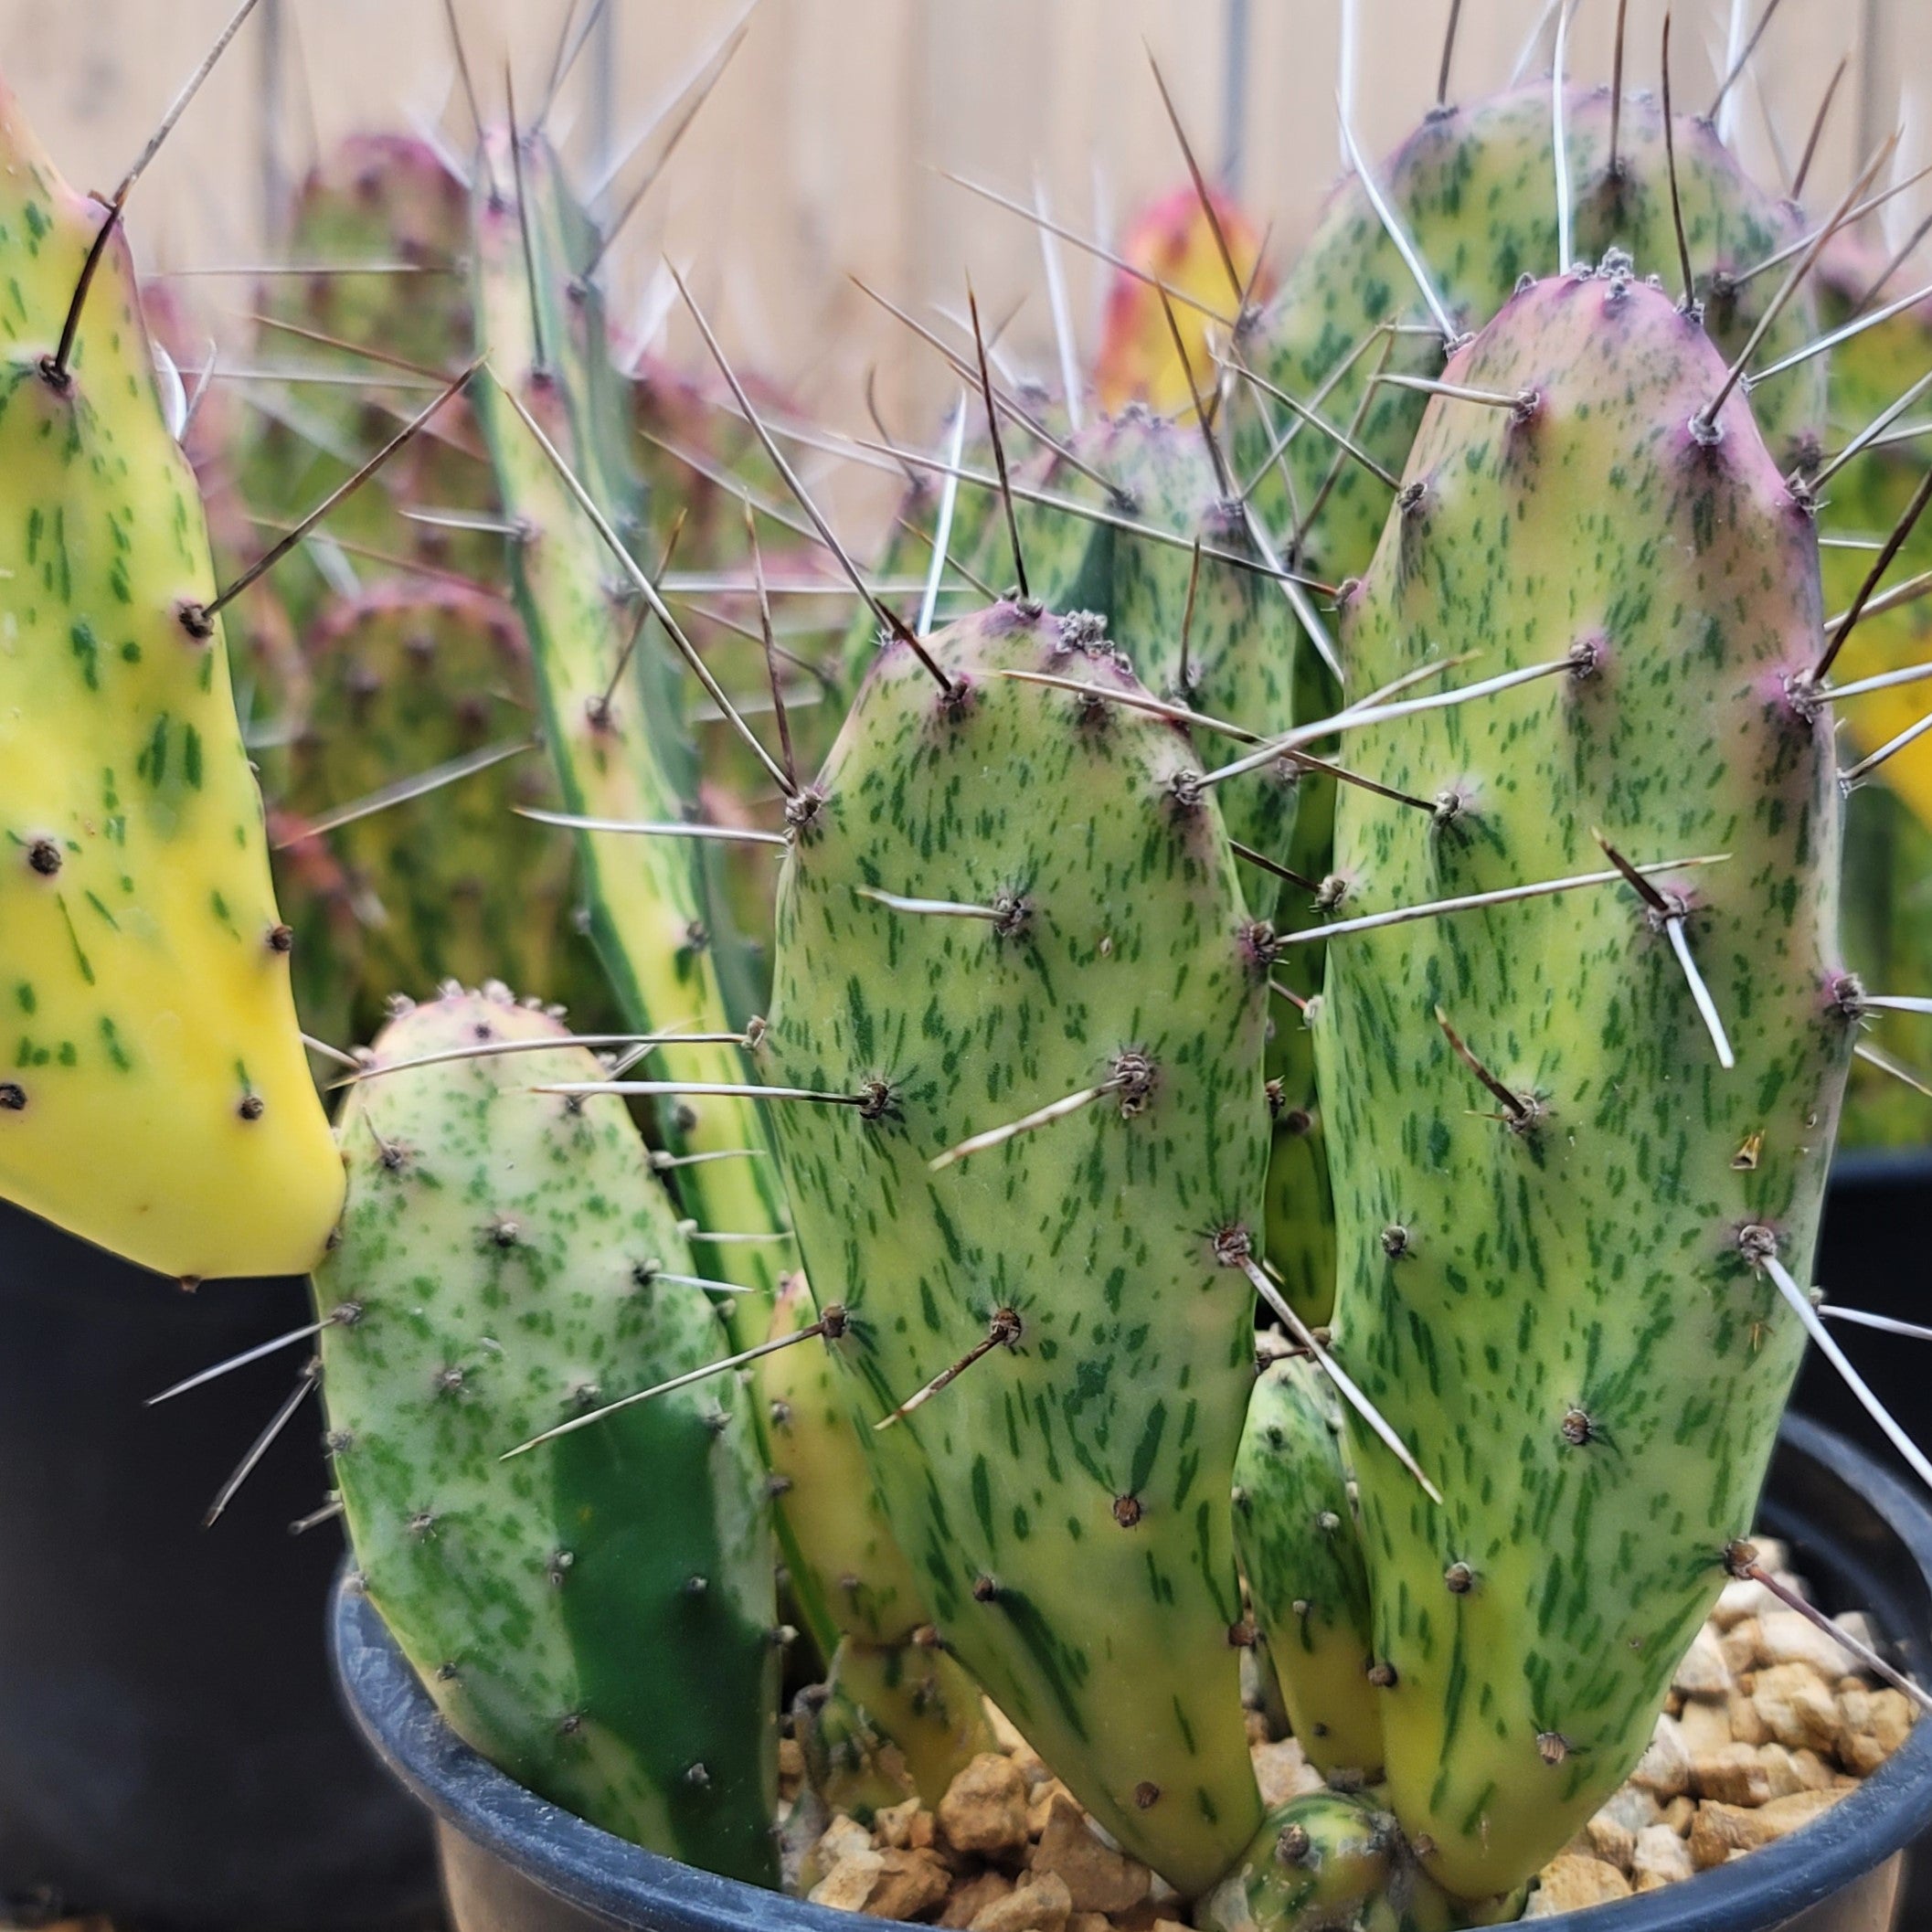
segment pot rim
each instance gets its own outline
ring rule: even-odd
[[[693,1868],[617,1838],[537,1797],[487,1763],[447,1727],[369,1600],[345,1571],[331,1598],[331,1653],[345,1700],[366,1740],[400,1782],[446,1826],[569,1905],[595,1915],[632,1912],[660,1932],[852,1932],[866,1919]],[[1882,1865],[1932,1824],[1932,1717],[1921,1717],[1897,1752],[1857,1789],[1791,1835],[1686,1881],[1542,1922],[1592,1932],[1760,1932],[1783,1924]],[[1821,1467],[1872,1506],[1903,1550],[1925,1589],[1932,1594],[1932,1507],[1852,1443],[1801,1416],[1785,1417],[1779,1448]],[[1923,1682],[1927,1673],[1927,1631],[1901,1631],[1894,1638]]]
[[[1868,1188],[1905,1186],[1921,1187],[1932,1181],[1932,1142],[1842,1150],[1835,1156],[1831,1172],[1831,1188],[1861,1191]]]

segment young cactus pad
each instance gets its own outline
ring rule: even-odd
[[[597,1077],[598,1065],[547,1013],[451,986],[434,1003],[402,1013],[377,1038],[339,1125],[351,1184],[339,1242],[314,1279],[333,1464],[363,1583],[447,1719],[466,1740],[524,1784],[610,1831],[722,1874],[773,1884],[777,1670],[772,1539],[748,1394],[723,1376],[629,1407],[506,1461],[505,1452],[589,1407],[695,1369],[715,1357],[722,1332],[701,1288],[662,1277],[694,1273],[674,1215],[620,1099],[545,1094],[542,1086]],[[451,1058],[452,1052],[556,1039],[557,1047]]]
[[[1215,1879],[1251,1835],[1260,1814],[1238,1706],[1237,1590],[1226,1498],[1252,1370],[1252,1298],[1241,1265],[1257,1241],[1269,1129],[1260,1056],[1271,933],[1248,924],[1226,841],[1184,736],[1164,721],[1003,674],[1041,673],[1140,691],[1088,625],[1008,601],[931,638],[943,690],[902,643],[883,653],[799,821],[779,893],[772,1010],[755,1060],[772,1086],[823,1094],[828,1104],[775,1097],[770,1105],[817,1294],[846,1312],[833,1351],[895,1526],[941,1638],[1119,1842],[1189,1893]],[[1062,1110],[934,1172],[936,1156],[1058,1103]]]
[[[1746,1534],[1805,1336],[1773,1270],[1806,1284],[1860,997],[1835,955],[1841,801],[1831,725],[1805,693],[1824,650],[1816,533],[1736,390],[1712,419],[1725,366],[1696,323],[1617,260],[1522,292],[1449,368],[1455,385],[1498,400],[1433,399],[1409,463],[1405,496],[1343,626],[1352,682],[1367,690],[1438,654],[1482,648],[1486,673],[1557,662],[1559,670],[1489,697],[1360,732],[1358,768],[1394,788],[1462,801],[1446,820],[1344,787],[1335,829],[1343,918],[1488,889],[1610,870],[1600,837],[1633,864],[1721,859],[1633,886],[1622,882],[1333,938],[1315,1035],[1332,1142],[1341,1260],[1334,1350],[1440,1483],[1447,1505],[1435,1510],[1350,1419],[1374,1602],[1390,1800],[1443,1884],[1464,1897],[1507,1892],[1540,1867],[1616,1788],[1646,1746],[1673,1668],[1724,1582],[1726,1544]],[[1707,1027],[1683,959],[1699,961],[1715,1013]]]
[[[1340,1926],[1353,1932],[1442,1932],[1467,1921],[1417,1864],[1394,1816],[1366,1799],[1330,1790],[1296,1798],[1272,1809],[1237,1866],[1196,1910],[1194,1922],[1205,1932],[1322,1932]]]
[[[1356,1516],[1340,1447],[1341,1407],[1332,1386],[1311,1362],[1290,1356],[1268,1366],[1255,1385],[1236,1470],[1234,1533],[1252,1608],[1261,1629],[1292,1729],[1311,1761],[1324,1772],[1379,1773],[1383,1753],[1368,1585]]]
[[[0,801],[7,849],[0,868],[0,918],[7,936],[6,1002],[15,1029],[0,1086],[0,1193],[72,1232],[164,1273],[186,1278],[304,1272],[319,1258],[342,1201],[343,1175],[304,1059],[290,990],[290,937],[272,898],[261,804],[235,717],[220,623],[201,612],[217,596],[202,511],[188,464],[165,422],[125,238],[108,235],[64,365],[58,359],[76,289],[108,212],[64,183],[4,88],[0,94],[0,244],[11,295],[0,318],[0,472],[14,512],[0,515]]]

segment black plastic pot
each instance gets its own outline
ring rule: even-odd
[[[1924,1325],[1932,1323],[1932,1267],[1927,1264],[1924,1230],[1932,1226],[1932,1147],[1841,1153],[1833,1166],[1815,1276],[1831,1298],[1862,1310]],[[1932,1451],[1932,1345],[1842,1323],[1834,1325],[1838,1339],[1868,1383],[1910,1435]],[[1793,1407],[1854,1442],[1909,1486],[1918,1481],[1830,1364],[1810,1350],[1795,1394]],[[1932,1844],[1912,1859],[1904,1920],[1913,1927],[1932,1927]]]
[[[213,1530],[200,1527],[212,1496],[292,1386],[306,1354],[299,1345],[155,1409],[144,1399],[183,1376],[303,1322],[308,1300],[299,1281],[207,1283],[194,1297],[11,1209],[0,1209],[0,1895],[24,1916],[98,1910],[144,1932],[396,1932],[437,1922],[433,1859],[421,1815],[371,1763],[341,1713],[319,1640],[342,1542],[334,1523],[294,1538],[288,1528],[324,1499],[318,1410],[300,1414]]]
[[[354,1714],[385,1764],[435,1816],[451,1917],[459,1932],[847,1932],[865,1922],[693,1870],[621,1842],[545,1803],[483,1762],[444,1725],[367,1599],[347,1584],[338,1590],[332,1626],[335,1664]],[[1932,1822],[1932,1721],[1926,1722],[1878,1775],[1799,1833],[1693,1881],[1574,1916],[1602,1932],[1764,1932],[1787,1926],[1806,1932],[1884,1932],[1895,1917],[1905,1847]],[[1805,1571],[1826,1600],[1866,1608],[1896,1642],[1897,1660],[1922,1680],[1932,1675],[1932,1510],[1860,1451],[1802,1417],[1787,1421],[1761,1515],[1764,1528],[1794,1543]]]
[[[1932,1326],[1932,1264],[1927,1241],[1932,1226],[1932,1147],[1842,1154],[1833,1168],[1816,1274],[1829,1299],[1856,1309]],[[1838,1323],[1833,1332],[1855,1365],[1902,1426],[1932,1452],[1932,1344]],[[1800,1378],[1794,1405],[1868,1449],[1896,1474],[1906,1467],[1831,1369],[1813,1350]]]

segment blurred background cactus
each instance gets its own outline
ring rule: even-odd
[[[1206,166],[1241,207],[1277,267],[1293,259],[1342,166],[1333,109],[1345,10],[1337,0],[763,0],[751,33],[611,255],[612,319],[642,347],[669,346],[669,367],[695,370],[695,338],[657,272],[661,250],[692,266],[706,309],[740,358],[809,397],[816,417],[871,433],[863,405],[867,376],[895,431],[924,434],[954,393],[950,371],[852,287],[853,274],[906,303],[961,305],[968,264],[990,319],[1026,298],[1001,341],[1017,366],[1056,370],[1053,331],[1035,232],[942,179],[949,169],[1030,201],[1035,171],[1058,220],[1130,249],[1184,181],[1141,46],[1148,39]],[[436,121],[467,142],[441,8],[434,0],[264,0],[262,18],[160,156],[141,230],[145,267],[199,271],[259,260],[310,167],[354,132],[407,134]],[[38,131],[75,180],[107,188],[126,165],[130,132],[154,124],[187,62],[231,12],[225,0],[144,0],[140,6],[3,0],[0,43],[11,83],[33,102]],[[1809,198],[1826,207],[1932,64],[1932,16],[1910,0],[1860,0],[1831,6],[1789,0],[1772,21],[1750,78],[1726,104],[1734,139],[1761,181],[1795,168],[1825,83],[1849,48],[1852,63],[1811,176]],[[564,93],[572,156],[615,155],[711,56],[740,5],[610,0]],[[1353,66],[1355,128],[1366,154],[1386,153],[1435,96],[1447,0],[1358,0]],[[504,54],[534,97],[549,69],[564,6],[457,0],[485,109],[501,107]],[[1463,10],[1451,91],[1470,101],[1502,87],[1545,7],[1544,0],[1472,0]],[[1725,53],[1725,0],[1676,7],[1679,106],[1707,107]],[[1109,271],[1067,246],[1059,262],[1083,350],[1090,362],[1105,334]],[[206,326],[239,344],[254,301],[246,281],[199,279],[190,292]],[[1593,81],[1608,74],[1616,5],[1581,7],[1569,33],[1570,67]],[[1665,0],[1629,0],[1630,85],[1651,86]],[[1901,177],[1931,159],[1932,129],[1908,114]],[[1883,218],[1902,240],[1932,201],[1923,187]],[[601,200],[618,213],[655,153],[640,154]],[[883,519],[890,479],[868,499]]]

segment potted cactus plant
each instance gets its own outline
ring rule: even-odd
[[[1013,1932],[1475,1925],[1661,1891],[1617,1910],[1688,1927],[1869,1916],[1932,1805],[1932,1732],[1912,1732],[1932,1586],[1932,1525],[1920,1501],[1816,1429],[1780,1421],[1808,1344],[1822,1352],[1927,1483],[1932,1466],[1844,1357],[1809,1287],[1838,1120],[1864,1024],[1913,1000],[1854,973],[1844,946],[1845,791],[1899,752],[1842,762],[1832,707],[1906,686],[1850,667],[1932,489],[1911,488],[1839,609],[1824,594],[1829,366],[1873,330],[1820,318],[1816,267],[1879,165],[1821,223],[1757,187],[1705,121],[1641,92],[1572,84],[1552,82],[1428,116],[1387,164],[1355,165],[1279,278],[1204,184],[1197,228],[1116,292],[1115,409],[997,384],[977,319],[958,363],[978,395],[941,457],[833,446],[923,472],[900,521],[929,566],[917,611],[856,568],[694,302],[731,442],[798,505],[864,610],[822,663],[779,645],[755,506],[685,529],[603,311],[600,234],[540,125],[479,126],[463,228],[388,154],[351,170],[350,214],[436,211],[472,336],[398,358],[390,324],[347,302],[293,327],[348,366],[407,363],[423,396],[304,431],[322,497],[223,589],[159,400],[112,204],[68,196],[12,113],[16,378],[0,424],[34,490],[10,568],[20,744],[14,924],[28,1047],[1,1093],[8,1195],[82,1237],[177,1277],[309,1271],[332,1479],[355,1558],[333,1621],[338,1667],[366,1731],[438,1819],[460,1926],[832,1927],[833,1906]],[[373,587],[324,568],[258,629],[288,918],[277,906],[221,629],[238,597],[353,500],[358,552],[407,576]],[[704,651],[677,609],[668,554],[691,540],[736,589]],[[343,1096],[327,1128],[296,1026],[305,983],[334,999]],[[609,991],[576,992],[564,897],[577,896]],[[262,478],[292,483],[285,424],[244,452]],[[794,716],[781,662],[807,670],[830,729]],[[126,514],[138,453],[168,514]],[[369,463],[345,453],[386,414],[404,420]],[[770,731],[747,717],[746,671],[769,687]],[[486,581],[449,584],[451,542]]]

